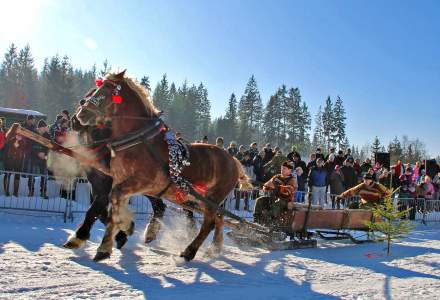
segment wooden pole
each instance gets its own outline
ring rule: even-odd
[[[40,144],[52,151],[66,155],[76,159],[82,164],[94,168],[99,171],[108,176],[111,176],[109,169],[103,166],[93,158],[90,158],[78,152],[62,146],[49,140],[38,134],[25,128],[21,127],[19,123],[14,123],[11,128],[8,132],[7,138],[11,138],[11,136],[16,135],[20,135]]]

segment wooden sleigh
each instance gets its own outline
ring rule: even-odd
[[[338,240],[347,239],[357,244],[359,243],[372,242],[373,240],[369,238],[370,232],[367,222],[377,222],[380,220],[375,218],[371,210],[361,209],[323,209],[318,206],[314,206],[301,204],[295,204],[293,210],[284,213],[281,218],[281,224],[277,225],[277,230],[286,234],[286,239],[277,241],[265,241],[263,240],[259,243],[233,231],[227,235],[240,244],[245,244],[257,246],[262,246],[271,250],[282,250],[306,248],[312,248],[317,246],[316,237],[327,240]]]

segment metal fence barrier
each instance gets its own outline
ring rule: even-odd
[[[29,214],[41,216],[53,214],[62,216],[66,220],[72,221],[78,216],[86,212],[91,204],[91,187],[86,178],[64,178],[34,174],[4,171],[0,171],[0,209],[20,211],[25,211]],[[412,208],[405,218],[425,222],[440,222],[440,200],[432,200],[395,197],[394,202],[397,211]],[[253,211],[257,198],[265,194],[259,189],[255,189],[247,191],[240,191],[236,188],[226,198],[223,205],[228,210],[249,221],[253,221]],[[151,204],[147,197],[142,195],[130,196],[129,206],[135,214],[135,218],[145,220],[153,211]],[[337,195],[325,194],[324,209],[346,209],[359,202],[358,196],[340,200]],[[308,204],[313,198],[311,193],[305,191],[296,193],[294,201]],[[178,212],[185,213],[178,205],[167,202],[167,206],[171,208],[165,214],[172,214]]]
[[[42,213],[62,215],[65,220],[67,219],[69,203],[72,198],[72,181],[70,179],[37,174],[4,171],[0,171],[0,208],[9,210],[33,212],[38,212],[40,216]]]

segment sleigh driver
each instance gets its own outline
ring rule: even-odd
[[[292,174],[293,166],[287,161],[281,165],[281,173],[274,176],[267,182],[264,184],[263,189],[266,195],[257,199],[256,202],[254,212],[254,222],[262,224],[276,227],[282,224],[282,214],[293,207],[294,196],[298,186],[296,179]]]
[[[363,182],[356,186],[342,193],[339,197],[341,199],[345,199],[349,197],[358,196],[361,198],[359,204],[358,202],[354,202],[349,205],[349,208],[355,209],[360,208],[367,209],[373,207],[378,204],[382,204],[384,198],[391,196],[391,191],[386,188],[386,187],[379,183],[375,182],[371,174],[368,173],[363,176]]]

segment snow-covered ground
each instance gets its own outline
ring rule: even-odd
[[[188,237],[181,229],[185,220],[181,217],[168,217],[159,241],[151,248],[142,244],[141,238],[145,223],[137,221],[137,231],[122,251],[115,250],[111,259],[101,263],[94,263],[92,259],[103,233],[103,225],[97,224],[93,231],[91,240],[84,249],[74,252],[60,247],[76,225],[70,223],[64,224],[60,218],[19,216],[0,211],[0,299],[105,299],[114,297],[124,299],[336,299],[437,299],[440,291],[440,225],[419,226],[404,242],[393,246],[392,256],[386,257],[383,244],[373,244],[355,245],[343,242],[320,242],[318,249],[310,249],[274,252],[254,248],[240,249],[227,239],[223,256],[211,258],[204,254],[205,245],[192,262],[179,266],[172,257],[165,252],[158,251],[159,247],[165,247],[172,253],[177,253],[185,248]]]

